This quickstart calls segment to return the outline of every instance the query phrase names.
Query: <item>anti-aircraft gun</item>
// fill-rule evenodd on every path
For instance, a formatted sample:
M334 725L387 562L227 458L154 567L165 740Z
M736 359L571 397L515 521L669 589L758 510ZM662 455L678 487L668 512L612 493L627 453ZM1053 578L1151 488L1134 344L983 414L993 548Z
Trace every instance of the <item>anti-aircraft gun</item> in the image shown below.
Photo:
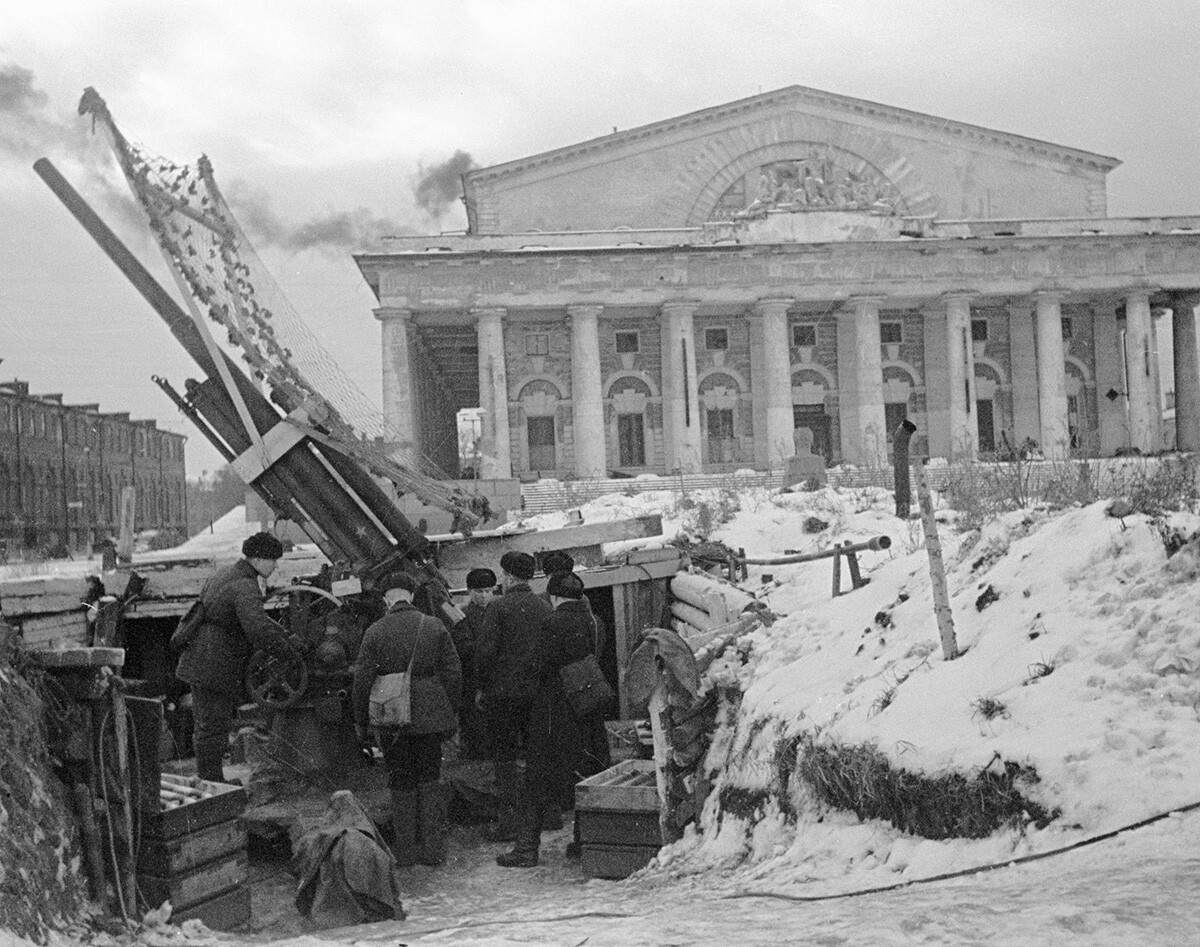
M430 559L427 537L413 526L374 478L389 479L398 490L453 514L453 531L466 533L488 515L486 500L451 489L435 468L390 433L380 414L336 366L281 293L235 219L216 184L210 163L202 156L194 166L178 165L130 143L118 130L103 99L89 87L78 108L108 138L119 165L148 222L188 309L184 311L45 157L34 164L37 173L156 311L205 377L187 381L183 395L160 377L153 379L279 518L296 523L331 563L292 597L288 612L301 625L312 608L295 605L301 591L342 604L331 592L335 582L368 588L374 579L397 570L406 571L421 583L423 596L435 612L448 601L446 582ZM336 679L346 668L320 648L320 632L309 638L309 661L256 656L250 684L259 701L280 706L295 701L307 688L310 669L320 676L323 656L328 677ZM240 351L245 370L215 341L214 328ZM351 632L346 651L358 647Z

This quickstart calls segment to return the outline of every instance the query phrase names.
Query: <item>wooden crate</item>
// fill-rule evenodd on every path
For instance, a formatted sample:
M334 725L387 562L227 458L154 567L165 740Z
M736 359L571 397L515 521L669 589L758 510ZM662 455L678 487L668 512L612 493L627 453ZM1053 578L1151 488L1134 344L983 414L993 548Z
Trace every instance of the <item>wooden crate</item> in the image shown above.
M252 918L250 885L242 886L211 897L182 909L172 910L171 923L178 925L189 919L197 919L213 931L231 932L246 926Z
M244 849L186 873L164 876L138 873L139 888L149 904L156 906L169 899L174 909L186 908L245 884L248 878L248 859Z
M139 859L139 870L150 875L167 876L189 872L211 861L246 850L247 834L239 819L232 819L191 833L187 833L168 839L152 836L144 836Z
M631 759L619 763L602 773L584 780L576 785L576 818L579 822L583 870L589 877L624 878L652 860L661 846L659 823L659 802L654 761Z

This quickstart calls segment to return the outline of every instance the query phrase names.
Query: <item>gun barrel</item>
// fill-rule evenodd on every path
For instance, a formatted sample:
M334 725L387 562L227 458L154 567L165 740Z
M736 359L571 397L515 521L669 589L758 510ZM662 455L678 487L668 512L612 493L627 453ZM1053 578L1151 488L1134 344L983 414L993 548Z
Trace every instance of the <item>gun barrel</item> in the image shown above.
M883 535L858 543L847 543L816 552L803 553L793 550L785 550L784 556L766 557L744 557L740 561L748 565L780 565L814 561L842 554L870 550L878 551L890 548L891 540L889 536Z

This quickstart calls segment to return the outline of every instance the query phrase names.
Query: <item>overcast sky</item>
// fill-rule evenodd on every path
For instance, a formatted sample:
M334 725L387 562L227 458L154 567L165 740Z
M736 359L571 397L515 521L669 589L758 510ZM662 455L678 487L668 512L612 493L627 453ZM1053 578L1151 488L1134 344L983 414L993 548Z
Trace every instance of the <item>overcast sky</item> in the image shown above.
M85 86L97 88L126 136L180 162L208 153L223 189L254 215L274 277L341 365L377 403L380 398L379 329L370 312L375 302L349 256L383 232L454 230L465 226L461 206L415 190L420 179L462 151L485 166L796 83L1107 154L1125 162L1109 176L1109 215L1200 214L1200 3L1195 0L802 0L721 2L490 0L486 2L256 2L75 2L0 2L0 378L29 380L34 390L158 420L160 426L188 434L188 476L220 464L218 456L149 380L162 374L179 388L194 369L162 324L30 169L35 158L48 155L165 283L170 282L148 237L106 194L107 156L74 110Z

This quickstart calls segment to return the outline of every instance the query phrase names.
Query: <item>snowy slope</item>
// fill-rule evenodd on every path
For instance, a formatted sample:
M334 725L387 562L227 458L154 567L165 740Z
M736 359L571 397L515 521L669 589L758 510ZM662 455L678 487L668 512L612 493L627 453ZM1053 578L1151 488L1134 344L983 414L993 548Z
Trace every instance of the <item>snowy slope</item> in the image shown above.
M939 519L960 656L951 662L942 658L920 525L894 518L892 496L884 491L828 489L810 494L745 493L739 510L710 536L757 557L887 534L891 550L859 554L869 585L835 599L831 596L831 562L752 567L745 585L784 618L757 630L713 666L709 680L737 684L744 695L739 711L718 732L707 763L720 773L702 819L703 834L687 838L659 858L669 872L690 874L717 865L783 886L823 880L841 888L919 877L1058 847L1200 799L1200 554L1193 543L1169 559L1159 531L1145 516L1108 517L1103 502L1064 511L1037 509L1007 513L980 532L958 534L952 511L940 510ZM888 823L821 806L798 778L790 780L787 799L779 799L778 748L803 732L831 745L874 745L895 768L931 776L958 772L967 777L1010 762L1034 769L1040 779L1021 783L1026 799L1060 815L1047 826L999 831L986 839L933 841L900 832ZM667 531L695 531L695 505L728 503L715 491L699 491L685 510L672 493L610 498L583 508L585 521L649 512L657 503ZM732 788L768 797L754 814L721 810L717 797ZM1187 536L1197 531L1200 517L1173 513L1170 523ZM803 530L809 516L829 524L815 535ZM980 710L986 700L1003 709L989 720Z

